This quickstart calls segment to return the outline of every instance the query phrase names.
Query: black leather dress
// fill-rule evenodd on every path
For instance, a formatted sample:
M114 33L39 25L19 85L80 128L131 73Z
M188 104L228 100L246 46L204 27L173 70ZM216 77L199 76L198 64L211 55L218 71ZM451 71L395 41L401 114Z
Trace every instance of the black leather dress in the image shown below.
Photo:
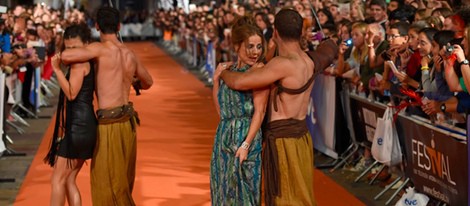
M74 159L88 159L92 157L96 141L97 131L97 120L94 112L93 103L93 97L95 86L95 78L94 65L90 61L90 72L84 78L82 86L76 98L72 101L67 100L65 106L65 137L60 141L57 155L63 157ZM69 79L70 71L67 75L67 79Z

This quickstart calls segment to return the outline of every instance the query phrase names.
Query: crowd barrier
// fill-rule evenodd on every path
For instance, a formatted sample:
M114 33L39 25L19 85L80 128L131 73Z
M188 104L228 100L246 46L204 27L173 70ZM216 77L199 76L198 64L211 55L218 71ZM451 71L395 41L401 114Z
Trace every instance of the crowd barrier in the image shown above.
M9 132L16 132L20 134L25 134L25 128L30 126L26 117L37 119L40 112L41 107L50 106L48 102L48 98L54 98L54 88L56 92L61 89L53 76L46 80L42 76L42 67L37 67L33 69L31 79L30 78L31 84L29 98L25 100L33 107L29 108L24 106L22 91L23 89L23 84L19 77L19 73L8 74L7 78L5 73L0 74L4 77L0 81L0 87L3 89L7 87L10 93L6 94L3 90L0 95L0 99L4 99L6 101L0 101L0 107L5 109L1 110L0 118L4 118L1 126L3 134L0 148L0 153L4 156L23 156L25 153L18 153L8 146L14 143L12 139L6 134L5 129L6 125L10 128ZM26 116L19 115L20 112L26 115ZM8 95L8 99L5 99L6 95ZM19 69L20 72L25 70ZM27 81L25 78L23 81Z
M169 54L176 58L183 63L186 68L196 71L199 75L202 81L209 85L213 84L212 77L214 72L216 68L217 63L216 58L217 54L214 48L214 44L210 41L207 42L201 39L191 35L183 35L179 33L174 33L170 41L164 41L159 43Z
M416 190L449 205L468 205L469 180L468 177L468 156L463 154L468 154L466 131L449 125L440 124L436 125L425 119L419 117L400 114L395 122L404 157L404 174L405 183L411 180ZM387 106L356 95L350 95L350 103L351 115L354 120L354 133L359 142L370 141L374 134L377 118L382 117ZM407 184L403 184L387 202L390 203L395 196Z

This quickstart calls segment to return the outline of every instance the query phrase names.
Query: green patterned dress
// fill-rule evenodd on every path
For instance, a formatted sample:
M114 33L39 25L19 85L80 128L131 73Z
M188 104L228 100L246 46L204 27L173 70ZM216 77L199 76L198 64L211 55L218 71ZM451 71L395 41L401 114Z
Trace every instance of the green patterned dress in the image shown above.
M211 195L212 205L217 206L239 206L260 205L261 181L261 159L262 139L261 130L258 131L250 146L247 158L240 167L239 159L235 157L237 150L241 145L247 136L254 110L252 91L237 91L230 89L221 79L218 94L218 100L220 107L220 113L221 119L216 133L211 162ZM248 70L248 66L238 69L231 67L232 71L244 72Z

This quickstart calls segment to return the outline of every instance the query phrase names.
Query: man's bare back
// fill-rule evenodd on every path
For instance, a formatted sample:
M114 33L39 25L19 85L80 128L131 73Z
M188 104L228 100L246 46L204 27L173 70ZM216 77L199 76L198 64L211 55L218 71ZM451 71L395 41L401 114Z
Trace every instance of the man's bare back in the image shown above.
M313 62L307 54L301 51L301 52L290 53L289 55L276 57L278 59L272 64L287 72L286 77L280 80L280 85L286 88L293 89L299 89L307 83L314 71L314 66ZM300 94L288 94L284 92L279 94L277 98L270 101L277 101L278 112L276 112L273 107L273 102L270 107L271 113L271 118L269 121L292 118L301 120L304 119L307 113L309 101L313 83L312 83L306 91ZM275 92L275 89L271 89L271 93ZM272 88L276 87L274 84Z
M133 52L128 49L125 45L119 42L106 41L102 43L103 47L102 52L109 55L101 55L97 58L98 66L96 78L97 84L96 82L97 88L96 89L99 107L101 109L111 108L124 105L129 102L129 97L130 89L134 75L136 72L136 58Z
M101 42L92 43L84 48L78 48L65 51L62 55L62 60L67 63L72 62L80 62L87 61L94 58L97 64L96 73L96 90L99 109L108 109L128 104L131 85L135 75L141 82L141 89L148 89L153 83L152 77L142 65L133 52L116 39L115 35L102 35Z

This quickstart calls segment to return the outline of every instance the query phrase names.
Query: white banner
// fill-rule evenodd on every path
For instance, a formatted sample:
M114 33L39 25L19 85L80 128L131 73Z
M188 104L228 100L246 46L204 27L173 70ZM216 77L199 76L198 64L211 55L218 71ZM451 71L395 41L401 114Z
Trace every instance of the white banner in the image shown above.
M307 118L307 124L313 139L315 149L333 158L337 159L338 155L335 150L335 122L336 90L335 77L331 76L326 76L321 74L316 77L312 91Z

